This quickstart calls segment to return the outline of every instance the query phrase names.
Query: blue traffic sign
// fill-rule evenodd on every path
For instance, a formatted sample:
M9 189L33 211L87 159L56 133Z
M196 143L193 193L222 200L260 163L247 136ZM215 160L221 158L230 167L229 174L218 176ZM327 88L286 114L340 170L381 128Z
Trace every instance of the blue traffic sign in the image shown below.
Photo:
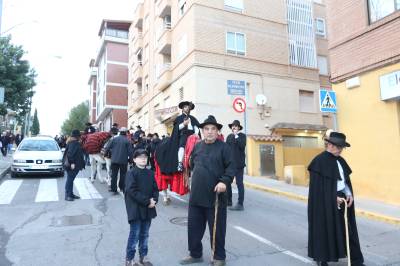
M227 85L228 95L245 95L246 86L246 82L245 81L237 80L227 80Z
M320 90L319 93L320 98L319 99L320 107L320 111L322 112L335 113L337 112L337 108L336 93L333 91L324 90Z

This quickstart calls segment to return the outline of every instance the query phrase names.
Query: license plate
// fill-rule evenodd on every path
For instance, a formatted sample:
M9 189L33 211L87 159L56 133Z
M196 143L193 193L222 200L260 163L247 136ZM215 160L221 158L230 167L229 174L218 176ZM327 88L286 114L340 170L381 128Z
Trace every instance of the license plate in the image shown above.
M48 169L48 166L46 165L34 165L33 164L32 169Z

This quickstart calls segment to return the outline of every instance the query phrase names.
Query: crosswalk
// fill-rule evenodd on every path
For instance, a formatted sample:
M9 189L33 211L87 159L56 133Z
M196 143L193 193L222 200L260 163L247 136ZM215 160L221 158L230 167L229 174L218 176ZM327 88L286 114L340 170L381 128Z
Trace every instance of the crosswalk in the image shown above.
M35 203L52 202L56 202L64 199L64 191L65 179L45 178L41 179L18 179L14 180L12 179L6 180L0 184L0 206L11 204L19 198L18 202L23 202L23 198L29 199L33 199ZM80 196L82 200L93 199L102 199L103 197L97 188L86 178L76 178L74 182L74 193ZM29 204L33 202L25 202Z

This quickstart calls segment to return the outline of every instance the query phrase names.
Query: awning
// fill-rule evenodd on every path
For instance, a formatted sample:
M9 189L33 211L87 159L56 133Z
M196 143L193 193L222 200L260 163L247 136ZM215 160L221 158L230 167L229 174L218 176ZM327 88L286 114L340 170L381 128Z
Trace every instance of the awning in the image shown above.
M246 135L250 138L256 141L274 141L278 142L283 141L283 140L282 136L275 134L271 134L273 135Z

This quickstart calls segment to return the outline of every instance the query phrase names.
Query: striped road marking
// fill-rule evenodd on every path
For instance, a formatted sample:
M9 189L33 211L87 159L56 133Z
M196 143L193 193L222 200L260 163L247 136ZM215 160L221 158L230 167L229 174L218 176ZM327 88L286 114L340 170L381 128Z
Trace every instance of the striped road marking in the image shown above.
M250 231L242 227L238 226L233 226L234 228L251 237L273 248L274 248L280 252L294 258L307 264L314 264L312 261L307 258L301 256L295 253L285 249L274 243Z
M35 202L43 202L58 201L59 199L58 192L57 179L40 179L40 181L38 191L36 195Z
M15 195L22 183L22 180L5 180L0 186L0 204L10 204Z
M74 184L78 191L81 198L82 199L99 199L103 198L90 181L86 178L77 178L74 180Z

